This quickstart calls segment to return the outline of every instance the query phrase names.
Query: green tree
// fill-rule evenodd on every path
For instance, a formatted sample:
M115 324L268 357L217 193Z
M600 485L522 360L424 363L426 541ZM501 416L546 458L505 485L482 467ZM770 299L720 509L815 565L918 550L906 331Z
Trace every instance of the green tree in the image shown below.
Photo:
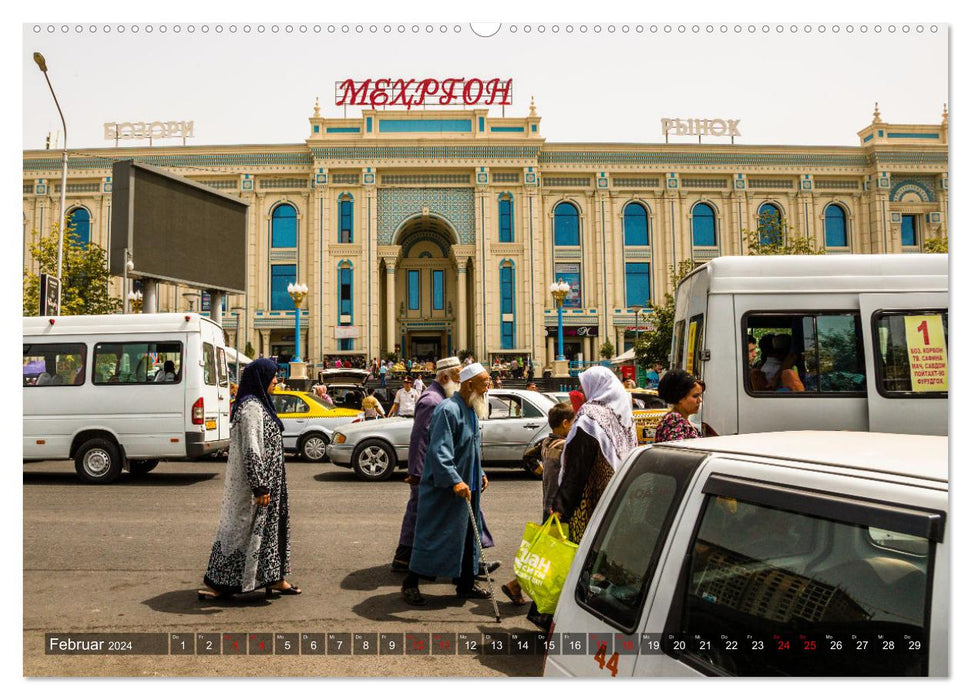
M124 305L121 298L111 297L108 291L110 276L106 251L93 241L83 246L73 229L68 228L64 235L61 288L61 315L82 315L118 313ZM37 231L32 233L29 251L32 258L39 263L40 273L57 275L58 241L58 231L56 225L50 234L40 237ZM40 316L39 295L40 277L25 268L23 284L23 315L28 316Z
M816 255L825 254L825 249L817 248L816 243L808 236L803 236L799 234L798 230L790 226L784 216L779 215L776 211L767 211L760 214L758 226L755 230L743 229L742 233L746 242L748 250L748 255Z
M613 357L615 353L615 349L611 341L608 339L601 345L599 351L601 358L605 359L609 359Z
M654 330L642 332L639 339L635 345L635 354L636 364L645 369L649 369L656 363L667 366L673 338L675 307L675 297L670 293L666 293L663 305L649 304L650 313L649 317L653 322ZM701 263L690 260L681 260L677 266L669 266L672 282L672 288L676 289L681 280Z
M255 350L253 346L250 341L247 341L245 346L244 353L246 356L252 359L255 355Z
M923 251L925 253L941 253L948 254L948 237L945 235L941 238L926 240L924 244Z

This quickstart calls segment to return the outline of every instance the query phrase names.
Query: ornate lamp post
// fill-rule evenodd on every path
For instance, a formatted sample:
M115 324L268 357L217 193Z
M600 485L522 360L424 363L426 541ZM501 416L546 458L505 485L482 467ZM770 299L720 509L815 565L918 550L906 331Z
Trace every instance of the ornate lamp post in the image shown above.
M143 295L141 291L133 291L128 293L127 297L129 302L130 307L134 313L142 313Z
M560 362L566 361L563 351L563 322L562 309L564 301L571 289L568 283L561 279L551 284L549 289L552 295L558 311L558 352L556 360Z
M296 312L296 325L295 356L290 364L290 377L296 379L306 379L306 364L302 361L300 344L301 308L309 290L306 284L298 283L292 283L288 285L287 291L294 303Z
M630 306L635 312L635 348L639 339L639 315L644 308L642 305L635 304Z

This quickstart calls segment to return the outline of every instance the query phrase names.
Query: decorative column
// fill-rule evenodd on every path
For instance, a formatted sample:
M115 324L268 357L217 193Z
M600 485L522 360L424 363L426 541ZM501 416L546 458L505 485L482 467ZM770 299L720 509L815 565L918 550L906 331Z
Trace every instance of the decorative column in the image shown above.
M295 351L293 360L289 363L290 367L290 379L307 379L306 363L302 362L301 353L301 311L303 303L309 291L307 285L300 283L290 283L287 290L294 303L296 320L295 327Z
M387 298L384 305L386 317L386 340L385 353L394 352L395 338L396 292L395 259L385 259L386 269L386 290Z
M467 291L467 263L464 261L457 264L457 280L458 302L456 314L457 323L457 333L454 343L457 349L466 349L470 346L468 345L467 324L468 314Z

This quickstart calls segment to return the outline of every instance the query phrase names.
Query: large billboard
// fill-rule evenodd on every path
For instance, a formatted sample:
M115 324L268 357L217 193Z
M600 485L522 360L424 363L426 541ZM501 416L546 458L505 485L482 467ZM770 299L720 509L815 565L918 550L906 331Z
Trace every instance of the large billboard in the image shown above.
M238 293L245 293L245 252L247 204L236 198L149 165L129 160L115 162L112 170L113 202L111 225L110 272L115 275L124 275L127 259L132 262L127 276L163 280L208 290Z

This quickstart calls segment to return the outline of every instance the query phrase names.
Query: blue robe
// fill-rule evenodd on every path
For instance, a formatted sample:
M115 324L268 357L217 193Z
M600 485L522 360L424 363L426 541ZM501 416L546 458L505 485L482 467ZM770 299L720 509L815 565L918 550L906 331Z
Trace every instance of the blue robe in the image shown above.
M470 520L465 499L455 494L451 487L463 481L472 489L471 503L481 533L482 522L479 507L482 477L481 460L481 435L478 419L458 393L437 406L432 415L427 452L419 489L418 514L414 541L409 569L413 572L425 576L460 577L463 553ZM476 565L480 558L479 544L473 543L473 561Z

